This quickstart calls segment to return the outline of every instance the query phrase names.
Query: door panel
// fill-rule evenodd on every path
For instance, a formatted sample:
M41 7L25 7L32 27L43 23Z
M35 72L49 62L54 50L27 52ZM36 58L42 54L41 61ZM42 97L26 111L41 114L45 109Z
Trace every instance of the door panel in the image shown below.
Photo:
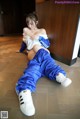
M2 27L3 31L2 33L5 34L14 33L15 31L15 21L16 23L15 18L15 14L14 10L15 12L14 1L8 0L4 2L4 0L0 2L1 10L1 14L2 12L1 17L2 18L0 18L2 22L2 25L3 29ZM0 34L1 34L1 33L0 32Z
M35 0L0 0L0 35L3 35L17 33L22 33L23 26L24 27L26 26L26 22L25 18L26 20L26 15L31 12L35 11Z
M0 35L2 35L4 31L3 30L3 26L2 15L3 13L1 9L1 3L0 5Z

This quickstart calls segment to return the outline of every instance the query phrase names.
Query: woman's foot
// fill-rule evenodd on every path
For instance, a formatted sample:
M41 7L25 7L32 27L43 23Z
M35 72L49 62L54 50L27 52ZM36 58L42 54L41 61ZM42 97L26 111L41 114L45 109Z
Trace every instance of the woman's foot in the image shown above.
M72 82L72 80L68 78L65 77L67 76L65 76L61 73L59 73L56 77L56 81L60 83L62 84L60 85L63 85L65 87L69 86Z
M31 95L31 91L29 90L24 90L22 91L21 91L19 95L20 109L23 113L24 114L27 116L33 116L35 113L35 108L33 104L32 96Z

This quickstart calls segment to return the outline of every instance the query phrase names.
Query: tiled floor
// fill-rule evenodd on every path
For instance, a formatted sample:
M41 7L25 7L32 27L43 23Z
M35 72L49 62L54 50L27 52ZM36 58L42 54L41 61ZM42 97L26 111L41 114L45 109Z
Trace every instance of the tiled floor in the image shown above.
M56 62L64 68L67 73L67 76L72 79L73 82L69 87L65 88L63 87L59 84L46 78L42 78L38 81L37 86L36 92L33 95L32 93L34 104L36 109L36 113L34 116L30 117L28 117L22 114L19 108L19 104L17 96L15 92L15 85L17 81L22 74L27 64L28 60L27 61L27 56L23 54L17 53L15 52L19 49L21 41L21 37L17 37L0 37L0 111L8 111L9 115L9 119L80 119L80 58L78 58L76 63L74 65L70 66L64 64L57 61Z

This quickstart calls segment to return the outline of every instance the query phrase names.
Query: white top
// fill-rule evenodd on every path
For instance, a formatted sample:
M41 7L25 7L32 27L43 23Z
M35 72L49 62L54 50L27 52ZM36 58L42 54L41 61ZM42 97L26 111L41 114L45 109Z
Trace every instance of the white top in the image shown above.
M23 37L23 41L26 43L27 47L27 50L31 50L34 46L34 45L38 45L37 44L41 46L41 42L40 44L39 39L31 40L29 36L27 35L24 39ZM41 34L40 36L46 39L48 38L47 35L48 34Z

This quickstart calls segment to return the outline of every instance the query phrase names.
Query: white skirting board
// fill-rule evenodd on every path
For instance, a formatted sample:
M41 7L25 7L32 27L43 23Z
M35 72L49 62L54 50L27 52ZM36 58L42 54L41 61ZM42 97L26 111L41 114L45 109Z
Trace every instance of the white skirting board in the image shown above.
M72 58L73 59L77 58L79 49L80 43L80 15L79 17L78 26L76 36L74 47Z

